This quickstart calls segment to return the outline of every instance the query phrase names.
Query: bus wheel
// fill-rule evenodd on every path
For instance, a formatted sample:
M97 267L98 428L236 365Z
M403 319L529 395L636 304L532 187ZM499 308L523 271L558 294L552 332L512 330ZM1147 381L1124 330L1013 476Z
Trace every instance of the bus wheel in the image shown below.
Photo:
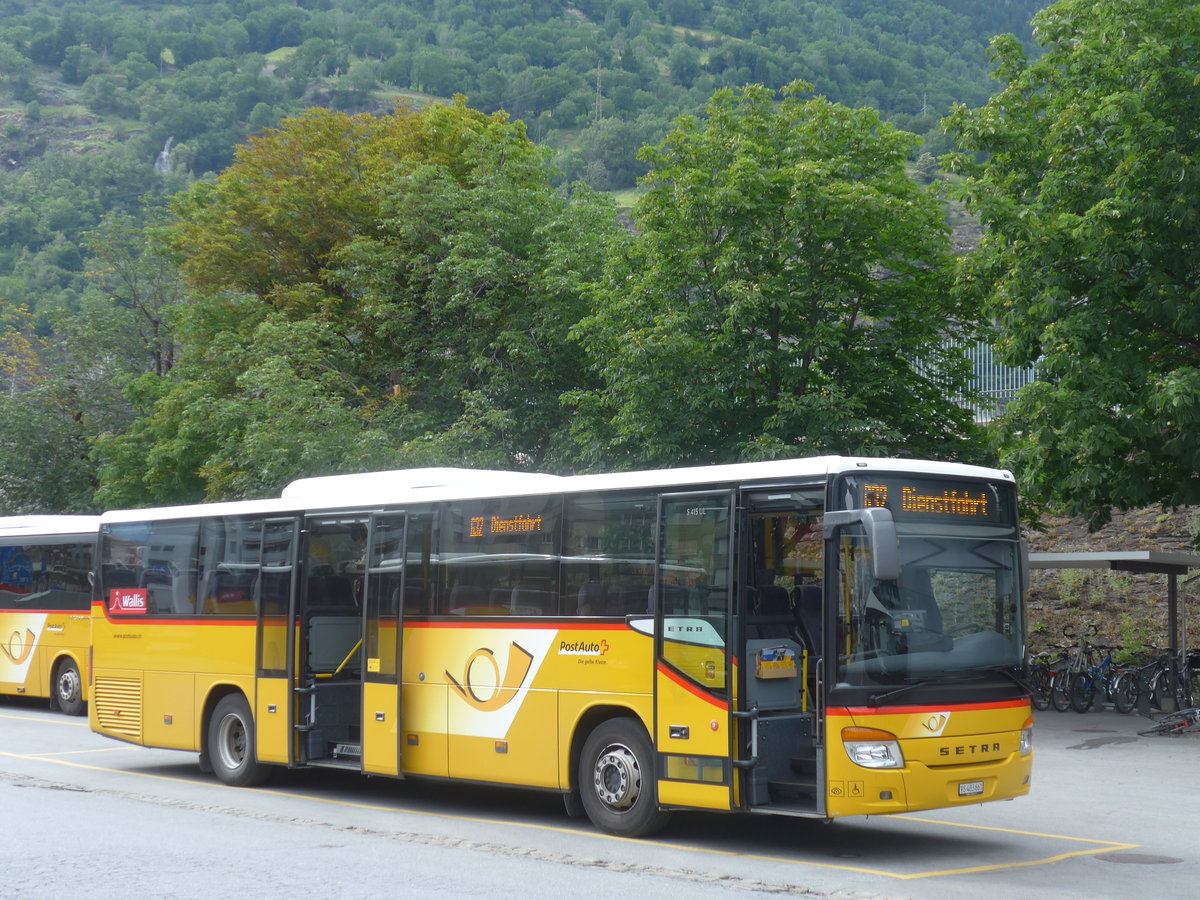
M55 699L59 708L63 713L75 716L82 715L86 706L83 696L81 675L78 667L72 659L66 658L58 665L54 679L55 691Z
M257 762L254 724L248 704L241 694L231 694L222 698L217 704L210 719L207 735L208 757L213 770L221 782L232 786L251 786L265 783L273 773L272 767Z
M641 725L631 718L614 718L601 723L588 737L581 752L579 770L579 788L584 809L595 826L610 833L631 837L649 834L662 829L670 815L658 808L653 753L649 739Z

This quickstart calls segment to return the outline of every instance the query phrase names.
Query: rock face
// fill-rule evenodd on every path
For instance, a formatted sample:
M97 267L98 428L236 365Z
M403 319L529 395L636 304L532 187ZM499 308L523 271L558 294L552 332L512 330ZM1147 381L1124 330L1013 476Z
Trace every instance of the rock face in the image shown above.
M1134 574L1104 570L1034 570L1029 605L1030 650L1034 652L1065 641L1062 630L1069 625L1082 635L1091 624L1097 628L1093 643L1121 646L1135 652L1151 647L1167 647L1167 576ZM1080 519L1048 517L1044 522L1045 532L1027 532L1030 552L1148 551L1197 553L1192 536L1200 532L1200 508L1165 510L1157 507L1113 515L1113 521L1097 532L1089 534ZM1200 645L1200 579L1189 585L1187 576L1178 578L1180 608L1188 647Z

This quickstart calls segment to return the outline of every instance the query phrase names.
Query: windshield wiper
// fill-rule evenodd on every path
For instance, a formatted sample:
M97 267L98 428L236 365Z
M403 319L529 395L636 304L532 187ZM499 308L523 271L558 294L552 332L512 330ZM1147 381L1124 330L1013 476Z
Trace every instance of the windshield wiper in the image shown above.
M1002 674L1010 679L1027 693L1032 695L1035 689L1018 674L1017 674L1017 666L997 665L982 668L976 671Z
M868 697L868 701L871 706L878 706L886 702L891 699L928 684L935 683L931 680L928 679L909 683L887 691L873 694Z

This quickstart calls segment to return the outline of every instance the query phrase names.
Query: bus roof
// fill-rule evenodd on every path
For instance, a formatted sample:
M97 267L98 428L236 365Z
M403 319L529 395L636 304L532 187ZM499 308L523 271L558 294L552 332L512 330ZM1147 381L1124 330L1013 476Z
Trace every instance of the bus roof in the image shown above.
M19 538L26 539L30 537L96 533L99 527L100 516L68 515L22 515L16 516L0 517L0 540L11 538Z
M681 490L704 485L765 484L810 479L848 471L901 472L1014 481L1009 471L956 463L901 459L826 456L783 460L573 476L472 469L428 468L298 479L287 486L279 498L217 502L182 506L107 511L101 518L104 523L207 516L374 509L381 507L465 499L647 488L677 488Z

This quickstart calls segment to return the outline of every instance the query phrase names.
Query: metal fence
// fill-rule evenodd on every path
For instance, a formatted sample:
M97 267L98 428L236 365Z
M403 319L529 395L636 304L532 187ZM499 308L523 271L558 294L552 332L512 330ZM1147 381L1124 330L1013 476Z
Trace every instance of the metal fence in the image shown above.
M1002 414L1007 405L1015 396L1018 390L1036 378L1035 367L1015 368L998 363L991 345L985 342L964 342L960 347L963 354L971 363L973 368L972 387L983 396L983 401L966 404L974 414L976 423L985 424Z

